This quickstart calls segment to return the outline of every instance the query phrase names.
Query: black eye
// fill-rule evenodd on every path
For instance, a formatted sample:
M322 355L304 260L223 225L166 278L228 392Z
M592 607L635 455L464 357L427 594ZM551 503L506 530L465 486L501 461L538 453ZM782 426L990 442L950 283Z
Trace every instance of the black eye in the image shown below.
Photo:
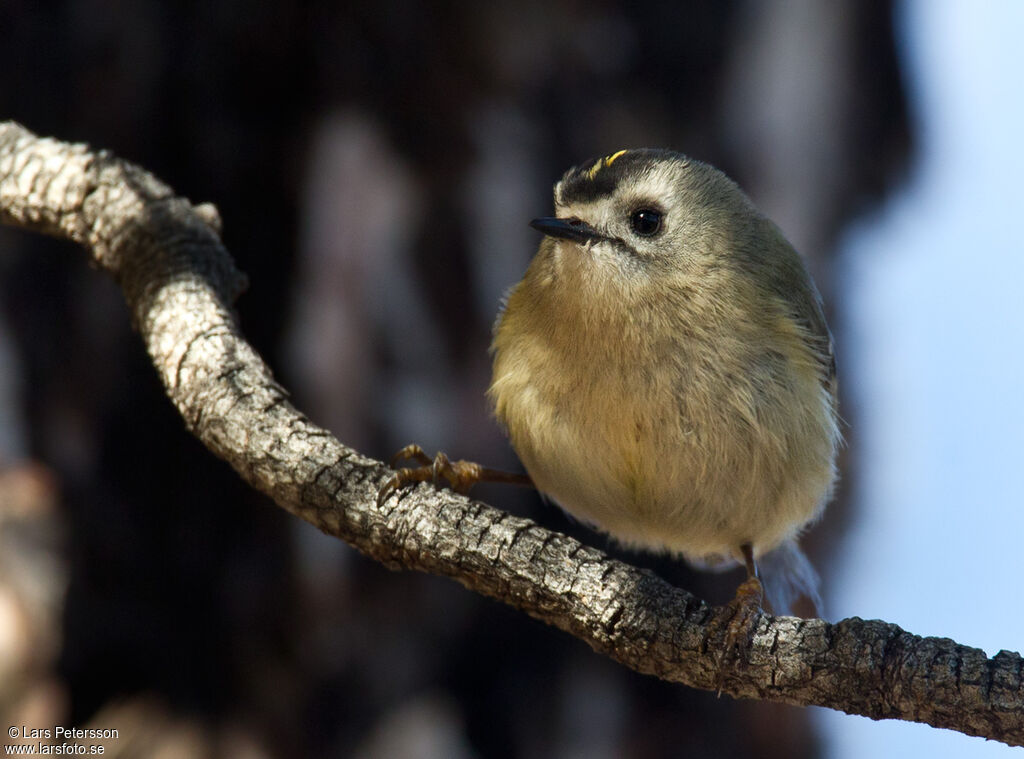
M662 212L651 209L638 209L632 213L629 220L632 230L637 234L641 236L647 237L656 235L662 229L663 216Z

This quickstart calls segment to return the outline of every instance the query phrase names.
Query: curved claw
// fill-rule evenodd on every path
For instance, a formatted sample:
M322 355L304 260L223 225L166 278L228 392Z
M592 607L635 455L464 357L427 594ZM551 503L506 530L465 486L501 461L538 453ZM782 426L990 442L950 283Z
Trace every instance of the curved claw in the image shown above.
M422 466L427 466L431 465L432 461L418 444L409 444L404 447L394 454L389 462L392 468L397 468L396 466L400 461L407 460L412 460L416 461Z
M483 481L520 485L532 487L533 483L527 475L507 472L483 467L476 463L464 460L451 461L444 452L439 452L431 460L417 444L411 444L404 447L393 456L391 462L392 467L402 460L412 460L418 462L421 466L410 468L401 468L380 487L377 497L377 507L381 507L388 497L407 485L421 482L430 481L436 486L440 486L442 479L447 481L451 489L460 494L466 494L477 483Z
M763 585L757 575L750 575L738 588L732 601L722 609L723 615L713 624L713 628L725 628L722 647L717 656L719 694L725 679L725 666L732 657L739 661L752 645L755 633L764 613L762 606L764 595Z
M377 506L379 509L390 495L408 485L433 479L436 485L436 475L434 475L432 467L421 466L416 468L400 468L379 489L377 497Z
M763 587L760 579L755 576L747 578L737 589L735 597L729 606L734 610L734 614L728 623L725 644L720 662L731 652L739 653L750 646L761 617L764 613L762 608L763 598Z
M377 509L380 509L389 496L398 489L400 482L400 477L397 472L383 484L378 491L376 502Z
M447 456L442 452L438 452L430 466L432 478L432 482L436 488L447 467L451 467Z

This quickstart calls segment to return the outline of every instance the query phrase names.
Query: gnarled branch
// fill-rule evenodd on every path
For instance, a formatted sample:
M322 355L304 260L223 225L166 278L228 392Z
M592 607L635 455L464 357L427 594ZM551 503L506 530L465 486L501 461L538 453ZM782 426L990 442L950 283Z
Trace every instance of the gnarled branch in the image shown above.
M377 507L376 490L392 473L385 465L346 447L295 409L260 357L244 339L230 309L245 281L219 240L219 224L212 206L193 206L147 172L100 150L38 137L15 123L0 123L0 218L4 223L76 241L120 284L160 379L191 432L250 483L288 511L393 568L415 569L453 578L472 590L494 597L587 642L593 648L638 671L699 688L720 689L735 696L823 706L870 717L917 721L1024 746L1024 659L1005 650L993 657L948 639L915 636L892 624L851 618L837 623L764 616L750 649L721 675L717 663L724 627L712 623L718 612L682 589L565 536L465 497L423 485Z

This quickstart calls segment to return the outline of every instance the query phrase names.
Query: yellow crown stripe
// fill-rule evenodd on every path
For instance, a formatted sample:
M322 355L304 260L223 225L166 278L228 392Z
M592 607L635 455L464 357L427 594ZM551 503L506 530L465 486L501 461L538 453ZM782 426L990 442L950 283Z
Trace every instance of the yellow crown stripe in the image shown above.
M617 159L628 151L624 149L615 153L597 160L587 171L586 174L587 178L592 180L602 168L610 166Z
M623 149L609 156L604 159L606 167L610 166L614 161L627 152L627 149Z

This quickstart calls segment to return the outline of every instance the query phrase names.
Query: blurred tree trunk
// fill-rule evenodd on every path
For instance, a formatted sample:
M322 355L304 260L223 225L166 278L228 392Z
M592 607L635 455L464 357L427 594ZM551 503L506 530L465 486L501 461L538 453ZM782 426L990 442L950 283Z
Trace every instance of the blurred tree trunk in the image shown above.
M0 111L38 130L112 147L193 196L218 199L229 243L254 285L238 306L247 334L315 417L359 449L382 457L409 440L513 468L515 459L485 410L488 332L502 291L518 279L536 243L525 221L547 211L552 180L578 159L628 146L670 146L723 167L746 187L813 261L817 281L829 295L828 252L841 224L898 177L910 144L888 2L519 3L269 2L244 9L222 1L172 6L147 0L119 5L88 1L2 6ZM749 705L635 676L514 613L426 576L388 574L338 543L282 517L181 431L131 330L116 288L81 265L60 260L49 240L2 232L2 317L11 343L4 366L18 390L0 395L0 422L18 433L0 435L0 458L46 462L61 494L69 579L56 677L68 687L68 720L82 724L122 693L156 694L172 713L202 715L214 725L243 725L274 753L349 755L426 702L473 751L486 756L565 755L675 756L682 737L716 755L814 757L818 746L802 711ZM735 578L693 573L679 563L643 558L663 576L705 598L727 598ZM504 508L593 542L594 538L530 495L492 493ZM834 507L810 538L833 540L843 509Z

